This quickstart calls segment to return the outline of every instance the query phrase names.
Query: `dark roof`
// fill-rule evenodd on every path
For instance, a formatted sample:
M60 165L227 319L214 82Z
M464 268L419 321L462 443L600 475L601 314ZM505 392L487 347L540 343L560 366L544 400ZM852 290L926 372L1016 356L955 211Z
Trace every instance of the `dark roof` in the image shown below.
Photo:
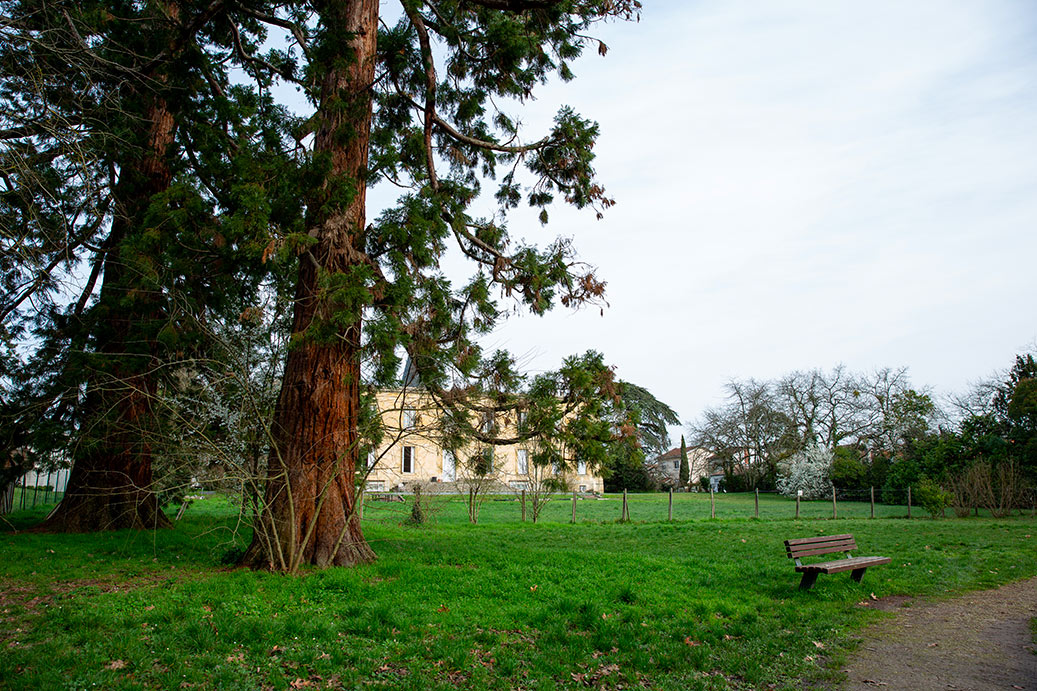
M408 356L405 366L402 379L404 388L414 388L421 387L422 383L417 369L413 365L411 358Z
M661 461L676 459L679 459L681 455L681 450L679 446L675 448L670 450L659 456L658 456L656 460Z

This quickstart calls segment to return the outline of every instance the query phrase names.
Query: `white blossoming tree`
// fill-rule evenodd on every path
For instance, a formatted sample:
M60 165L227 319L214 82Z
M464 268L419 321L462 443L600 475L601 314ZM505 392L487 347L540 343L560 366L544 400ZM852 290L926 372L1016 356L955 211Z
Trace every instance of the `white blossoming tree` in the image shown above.
M793 455L780 469L777 486L780 493L787 496L795 496L801 490L803 498L814 499L828 495L832 491L831 471L834 454L831 450L818 446L814 446Z

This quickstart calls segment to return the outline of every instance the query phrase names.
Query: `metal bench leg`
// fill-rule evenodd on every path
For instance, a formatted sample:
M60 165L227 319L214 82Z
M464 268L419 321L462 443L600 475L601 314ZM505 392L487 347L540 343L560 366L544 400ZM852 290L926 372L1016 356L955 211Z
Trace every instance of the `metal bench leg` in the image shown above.
M860 583L862 579L867 567L864 568L854 569L851 574L851 578L856 582Z
M799 588L802 590L809 590L814 584L817 578L818 572L814 571L803 572L802 579Z

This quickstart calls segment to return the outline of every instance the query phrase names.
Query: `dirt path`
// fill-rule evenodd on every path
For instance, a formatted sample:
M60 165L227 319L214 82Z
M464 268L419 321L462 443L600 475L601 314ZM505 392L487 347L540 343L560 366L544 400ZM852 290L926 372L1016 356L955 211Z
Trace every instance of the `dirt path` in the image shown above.
M991 590L972 593L954 599L932 602L913 600L905 607L907 597L881 603L898 613L896 617L879 623L867 631L861 646L844 670L849 677L843 689L889 689L977 691L991 689L1019 689L1037 691L1037 657L1029 622L1037 615L1037 578Z

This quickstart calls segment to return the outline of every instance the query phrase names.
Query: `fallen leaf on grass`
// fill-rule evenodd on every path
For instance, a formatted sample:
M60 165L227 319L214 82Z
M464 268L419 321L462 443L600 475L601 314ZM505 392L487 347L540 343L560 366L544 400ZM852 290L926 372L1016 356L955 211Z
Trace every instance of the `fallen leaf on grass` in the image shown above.
M870 598L875 601L879 600L878 599L875 595L874 593L870 593Z
M819 649L825 649L825 644L824 646L823 642L817 641L813 641L814 646Z
M105 669L116 670L126 668L127 664L124 660L118 659L110 662L105 665Z
M693 640L686 636L684 640L685 644L689 646L694 647L702 645L700 641Z
M449 608L445 605L440 605L442 606L438 607L436 611L440 613L444 613L449 612Z

